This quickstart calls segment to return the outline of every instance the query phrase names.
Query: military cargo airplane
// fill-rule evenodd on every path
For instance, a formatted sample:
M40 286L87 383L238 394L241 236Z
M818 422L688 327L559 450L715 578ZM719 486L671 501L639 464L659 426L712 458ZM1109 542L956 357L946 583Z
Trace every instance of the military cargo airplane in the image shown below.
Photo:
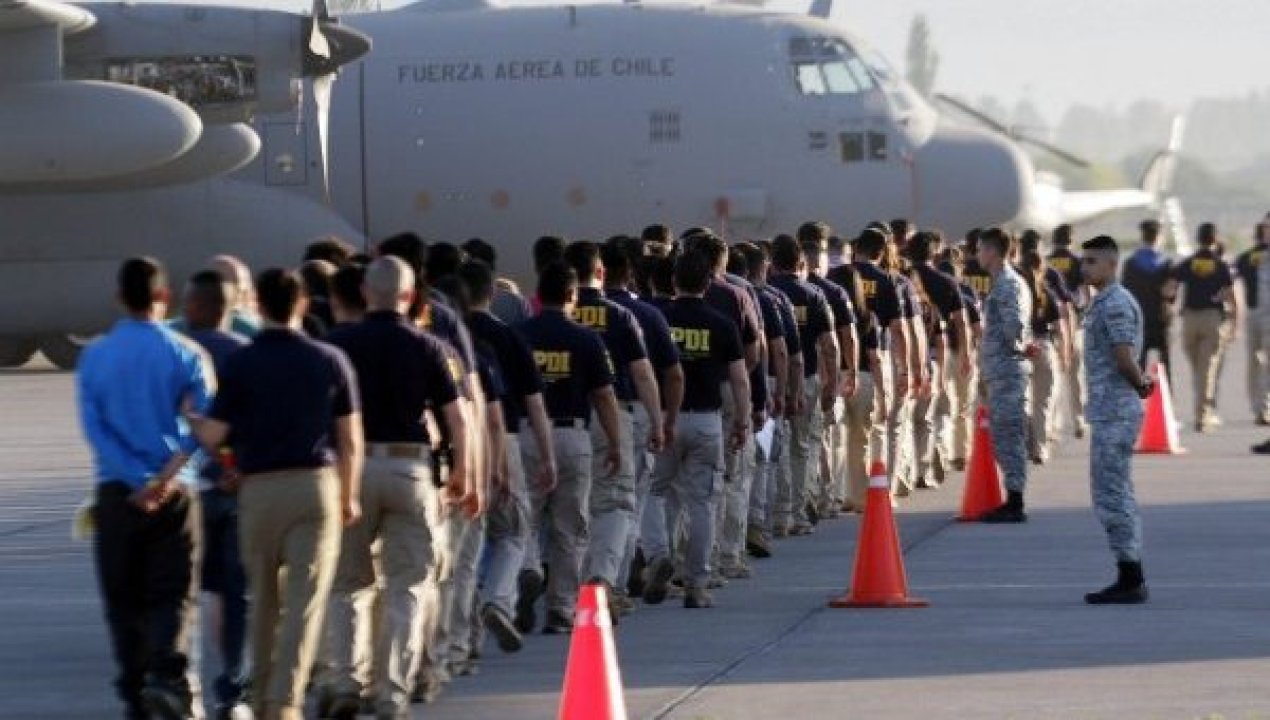
M409 228L436 239L488 238L499 246L505 271L525 277L530 240L543 233L597 238L660 221L677 227L710 224L732 237L769 235L819 217L849 232L876 218L903 216L953 232L993 223L1054 224L1157 201L1155 188L1083 198L1079 208L1063 205L1061 192L1039 192L1033 166L1014 141L997 133L946 123L863 39L827 19L829 2L819 0L805 17L741 4L496 7L483 0L428 0L396 10L352 16L337 24L318 8L315 23L279 13L193 6L63 4L48 0L0 0L0 106L21 108L23 134L0 138L0 305L0 365L21 364L39 347L63 367L73 363L77 346L67 335L98 332L112 319L111 282L118 259L141 251L163 257L178 278L214 252L237 253L254 265L296 262L301 245L324 233L369 240ZM68 86L80 96L60 105L42 92ZM347 63L331 97L326 126L330 72ZM314 90L300 101L299 78ZM26 76L14 67L40 67ZM64 80L58 54L65 47Z

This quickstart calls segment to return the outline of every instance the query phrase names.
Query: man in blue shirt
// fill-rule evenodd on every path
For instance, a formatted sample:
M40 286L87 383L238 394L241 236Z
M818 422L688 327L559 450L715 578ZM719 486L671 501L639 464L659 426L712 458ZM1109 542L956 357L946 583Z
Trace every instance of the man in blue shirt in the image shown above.
M222 672L216 679L214 688L217 704L216 719L231 718L244 697L245 683L244 655L248 604L245 573L240 556L238 534L237 474L232 454L226 447L220 456L200 464L203 543L202 566L202 589L219 600L219 634L217 639L222 659ZM213 271L203 271L194 275L187 284L184 297L185 334L197 342L210 357L219 377L229 356L250 343L246 337L221 329L227 326L229 290L222 277Z
M198 446L181 415L183 406L202 412L210 403L215 381L210 363L196 346L160 324L170 296L164 267L151 258L132 258L123 264L118 275L119 299L129 315L82 354L77 381L79 407L84 433L92 448L97 479L95 556L104 608L120 673L115 685L130 718L192 718L190 639L196 617L197 579L195 575L201 544L197 496L190 486L196 481L196 468L187 462Z

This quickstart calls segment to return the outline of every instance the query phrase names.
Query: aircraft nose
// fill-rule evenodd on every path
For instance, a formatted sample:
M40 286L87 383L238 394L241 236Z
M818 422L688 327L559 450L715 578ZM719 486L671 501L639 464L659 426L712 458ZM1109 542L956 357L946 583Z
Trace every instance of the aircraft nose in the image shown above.
M915 154L915 170L918 182L918 216L928 224L937 225L946 231L961 233L971 228L1008 223L1022 215L1033 184L1033 171L1030 161L1012 142L999 135L977 129L941 126Z

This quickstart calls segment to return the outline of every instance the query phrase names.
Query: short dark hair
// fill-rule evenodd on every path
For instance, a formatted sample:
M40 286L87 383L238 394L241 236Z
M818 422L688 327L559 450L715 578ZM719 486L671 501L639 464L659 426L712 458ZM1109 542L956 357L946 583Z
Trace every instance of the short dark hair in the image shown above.
M348 263L355 251L354 246L337 236L327 236L310 243L306 248L303 258L306 262L312 260L324 260L340 267Z
M712 271L725 263L728 247L725 241L707 230L697 234L689 236L684 248L703 253L709 263Z
M454 272L437 279L437 289L447 297L460 316L465 318L469 315L472 302L468 287Z
M357 310L366 310L367 304L362 289L365 277L365 266L358 264L350 264L340 269L333 277L331 283L331 291L332 297L345 307Z
M1114 238L1106 235L1100 235L1082 243L1082 249L1088 251L1110 251L1119 254L1119 249L1118 244Z
M1210 247L1216 244L1218 240L1217 235L1217 230L1215 224L1211 222L1204 222L1198 228L1198 233L1197 240L1199 244Z
M590 241L580 240L572 243L565 249L564 260L573 268L577 275L579 283L589 283L595 278L596 270L600 260L600 250L598 245Z
M424 278L424 271L428 255L428 245L421 237L414 233L408 231L393 235L381 241L378 246L379 254L385 256L394 256L404 261L414 272L418 283Z
M979 237L979 246L986 245L993 248L1003 257L1008 257L1014 244L1014 239L1008 232L999 227L993 227L981 233Z
M896 241L903 241L911 226L910 221L904 218L897 218L890 221L889 227L893 237Z
M457 246L448 242L438 242L429 246L425 267L425 271L429 284L435 283L442 278L454 275L463 259L462 253Z
M726 267L727 272L742 277L747 277L749 273L749 266L748 261L743 251L735 245L728 249L728 257Z
M744 256L748 267L746 274L749 279L756 280L760 280L759 276L763 269L764 264L768 262L768 253L763 247L756 243L748 242L738 244L737 248Z
M281 268L269 268L260 273L256 280L256 287L258 303L262 315L269 320L278 323L288 322L293 316L302 299L306 296L304 284L299 274L294 271Z
M625 237L610 238L600 249L600 256L601 262L605 269L605 278L607 283L620 285L630 281L633 259L628 250Z
M870 261L875 261L884 253L888 240L886 233L875 227L869 227L864 230L854 242L854 252L860 256Z
M935 232L923 231L918 233L907 243L906 252L911 262L918 264L925 264L933 259L943 239Z
M226 283L218 272L211 270L202 270L191 276L187 284L187 292L197 298L200 302L207 303L211 308L220 312L224 312L228 304L228 297L226 293Z
M300 273L310 297L328 297L330 292L330 282L338 268L329 261L320 259L311 259L304 262L300 268Z
M542 236L537 239L533 245L532 252L535 268L540 274L548 265L562 260L566 245L565 241L561 238L556 236Z
M674 241L673 235L669 227L663 224L652 224L645 227L641 233L640 239L647 242L653 242L663 244L670 244Z
M471 238L463 243L461 246L462 251L472 258L484 262L492 272L497 268L497 256L495 248L488 242L481 238Z
M1033 229L1029 228L1022 233L1018 241L1020 249L1024 252L1035 252L1039 251L1042 236L1039 232Z
M964 244L967 252L971 254L975 253L977 250L979 240L982 234L982 228L973 228L967 232L964 238Z
M119 270L117 277L117 283L120 300L129 311L140 313L151 310L160 294L169 288L166 270L160 261L151 257L135 257L124 261Z
M537 292L540 300L544 305L562 306L567 303L571 292L575 291L578 285L577 275L573 268L561 261L553 261L542 268L539 274Z
M1072 226L1069 224L1060 224L1052 231L1051 241L1054 246L1059 247L1067 247L1073 242L1072 233Z
M466 286L468 295L473 304L479 305L489 301L493 297L494 279L493 272L489 265L478 259L472 259L460 264L458 271L458 276Z
M794 238L788 235L783 234L777 236L772 243L772 262L776 269L782 272L792 272L796 270L799 262L803 256L803 249Z
M709 255L703 250L698 249L682 254L674 263L674 285L678 291L694 295L704 293L709 284L715 265Z
M822 221L812 221L803 223L797 230L796 237L802 243L805 251L809 242L816 242L818 245L827 243L832 231L829 225Z
M674 260L665 256L650 256L645 259L647 276L648 276L650 288L661 295L674 295Z

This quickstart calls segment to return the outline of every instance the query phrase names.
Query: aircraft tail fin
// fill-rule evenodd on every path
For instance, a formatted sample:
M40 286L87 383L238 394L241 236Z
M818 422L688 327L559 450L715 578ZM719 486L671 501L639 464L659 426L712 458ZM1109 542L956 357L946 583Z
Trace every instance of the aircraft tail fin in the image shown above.
M1171 194L1179 153L1181 149L1185 126L1185 116L1178 115L1174 119L1168 145L1157 152L1148 164L1142 175L1139 185L1140 189L1162 201Z

